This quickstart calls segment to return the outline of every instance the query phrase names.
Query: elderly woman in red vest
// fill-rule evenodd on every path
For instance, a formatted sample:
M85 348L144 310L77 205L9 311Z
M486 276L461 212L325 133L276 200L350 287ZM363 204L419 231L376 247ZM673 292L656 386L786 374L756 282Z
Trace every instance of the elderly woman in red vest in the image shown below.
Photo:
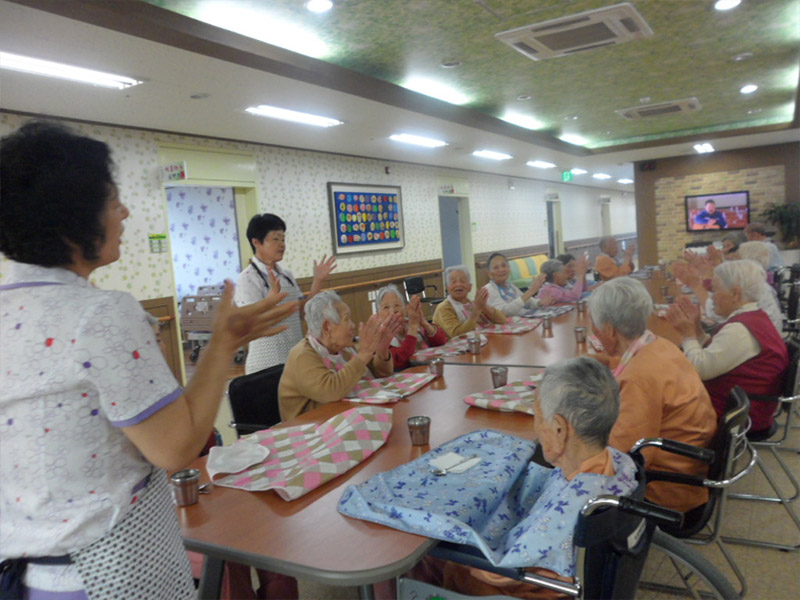
M700 328L700 310L686 297L680 298L678 304L673 305L667 315L670 321L683 336L682 348L703 379L717 413L722 414L732 387L739 385L750 395L779 395L782 381L789 362L786 345L767 315L757 304L758 295L763 282L763 271L757 263L747 260L725 262L715 267L712 282L714 311L726 320L709 337ZM774 407L773 403L755 402L751 404L750 416L754 433L772 427Z

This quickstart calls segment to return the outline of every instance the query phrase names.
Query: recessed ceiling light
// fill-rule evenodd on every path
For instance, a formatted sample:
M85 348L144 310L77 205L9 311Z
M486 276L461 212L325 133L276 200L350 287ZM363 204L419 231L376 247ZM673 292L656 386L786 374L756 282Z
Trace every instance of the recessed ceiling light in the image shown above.
M642 104L646 104L651 102L652 101L652 97L647 96L639 98L639 103Z
M323 13L329 11L332 7L334 3L330 0L310 0L306 3L306 7L309 11L317 13Z
M573 175L580 175L585 174L588 172L586 170L579 168L574 168L570 170Z
M574 114L573 115L569 115L563 118L565 119L563 120L570 121L578 120L579 116L580 115Z
M621 184L631 184L635 182L631 179L627 178L621 178L623 179L618 179L617 182Z
M612 176L608 174L602 173L596 173L592 175L592 177L599 180L603 180L610 179Z
M462 66L462 61L458 60L446 60L441 63L441 67L446 68L456 68Z
M582 146L586 144L587 140L581 136L576 134L565 134L561 136L560 135L560 139L565 142L575 145Z
M104 87L116 89L123 89L143 83L141 81L125 76L108 73L65 64L18 55L4 52L0 52L0 68L33 74L69 80Z
M526 164L529 166L542 169L547 169L552 168L556 166L555 164L550 162L539 160L535 160L533 161L528 161Z
M531 99L533 95L529 94L519 94L516 99L519 101L526 101Z
M534 130L542 128L545 124L534 117L517 113L506 113L501 119L505 121L524 128Z
M340 125L344 122L332 118L266 105L258 105L260 106L246 108L246 112L255 115L283 120L322 127L330 127Z
M197 100L203 100L208 98L212 95L208 93L197 93L190 95L190 99Z
M402 85L406 88L413 91L442 100L449 103L459 105L469 102L470 98L453 88L437 81L431 79L415 77L405 81Z
M439 140L422 136L413 135L413 134L402 133L400 134L392 134L389 139L399 142L431 148L446 146L446 142Z
M732 57L732 60L736 62L741 62L753 57L753 53L751 52L743 52Z
M713 146L709 143L698 143L693 146L694 150L698 153L707 153L714 152Z
M511 155L490 150L477 150L472 153L473 157L474 156L496 160L507 160L513 158Z
M719 11L726 11L735 8L741 4L741 0L716 0L718 1L714 4L714 8Z
M757 114L763 111L762 110L761 108L752 108L754 109L749 109L747 112L748 115Z
M740 88L740 93L745 94L749 94L753 93L758 90L758 86L754 84L748 84Z

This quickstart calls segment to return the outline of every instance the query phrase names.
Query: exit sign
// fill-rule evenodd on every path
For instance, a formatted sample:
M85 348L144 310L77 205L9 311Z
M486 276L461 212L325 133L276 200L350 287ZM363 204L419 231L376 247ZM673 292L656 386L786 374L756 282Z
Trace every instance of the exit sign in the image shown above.
M562 182L568 182L573 180L573 173L570 171L563 171L562 170L561 175Z

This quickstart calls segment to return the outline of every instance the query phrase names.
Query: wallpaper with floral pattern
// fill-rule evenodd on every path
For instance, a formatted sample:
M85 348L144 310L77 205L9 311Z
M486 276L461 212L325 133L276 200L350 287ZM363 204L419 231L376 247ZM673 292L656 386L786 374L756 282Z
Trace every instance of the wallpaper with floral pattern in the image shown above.
M546 243L545 194L556 190L561 197L565 240L600 236L599 196L608 196L619 209L612 213L612 231L618 233L636 231L634 194L603 190L596 188L515 178L515 190L508 190L509 177L291 149L97 125L67 122L74 130L106 142L112 147L121 197L130 209L131 215L125 222L121 260L95 271L90 279L101 288L128 291L138 299L176 295L171 252L150 254L148 234L168 232L166 192L161 176L158 152L159 143L252 152L257 166L256 190L260 211L278 213L287 223L287 251L283 262L298 278L312 276L313 261L332 251L327 182L339 182L401 186L404 205L405 248L338 258L338 273L441 258L437 176L461 177L468 180L474 253ZM0 112L0 135L6 135L23 124L29 117ZM0 282L9 264L0 259ZM390 175L384 171L388 163Z

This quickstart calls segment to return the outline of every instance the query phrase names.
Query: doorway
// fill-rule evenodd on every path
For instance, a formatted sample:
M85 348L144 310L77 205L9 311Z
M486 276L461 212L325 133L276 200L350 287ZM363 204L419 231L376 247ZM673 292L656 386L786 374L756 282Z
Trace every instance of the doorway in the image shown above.
M561 212L561 203L557 194L548 194L546 202L547 217L548 239L550 258L554 258L559 255L564 254L565 250L564 248L563 231Z
M439 205L440 225L442 244L443 269L449 266L454 266L462 263L462 251L460 235L460 212L459 203L462 198L456 197L439 196Z

